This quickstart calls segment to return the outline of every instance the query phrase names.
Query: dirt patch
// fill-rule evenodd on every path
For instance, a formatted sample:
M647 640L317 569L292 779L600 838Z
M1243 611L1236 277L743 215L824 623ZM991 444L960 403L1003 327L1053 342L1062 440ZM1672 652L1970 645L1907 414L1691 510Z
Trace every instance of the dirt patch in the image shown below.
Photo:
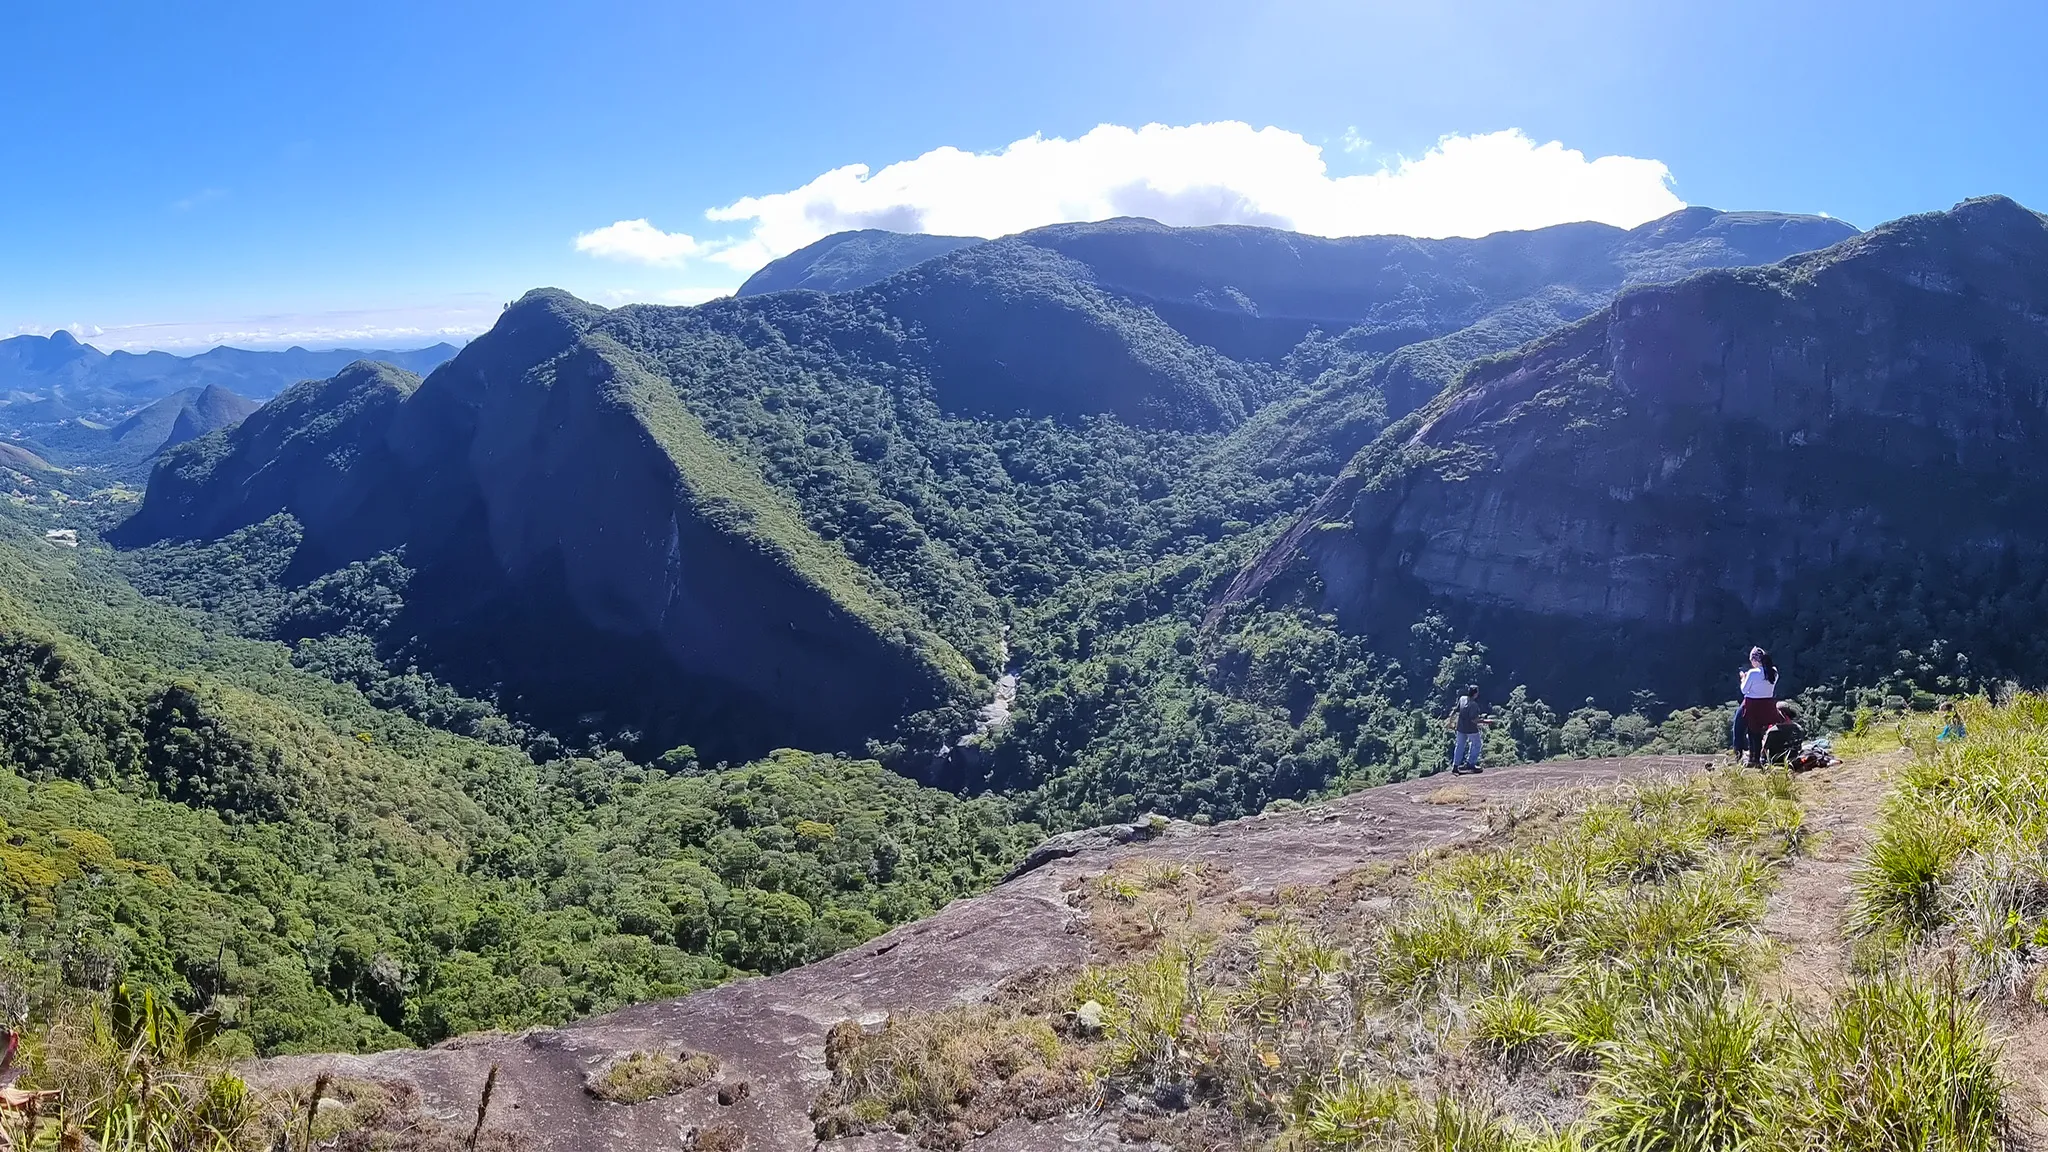
M1910 754L1902 751L1856 757L1800 777L1807 832L1801 854L1789 865L1769 901L1762 928L1778 949L1780 964L1762 983L1767 992L1816 999L1847 981L1850 973L1846 920L1851 901L1853 874L1874 833L1890 775L1907 762Z

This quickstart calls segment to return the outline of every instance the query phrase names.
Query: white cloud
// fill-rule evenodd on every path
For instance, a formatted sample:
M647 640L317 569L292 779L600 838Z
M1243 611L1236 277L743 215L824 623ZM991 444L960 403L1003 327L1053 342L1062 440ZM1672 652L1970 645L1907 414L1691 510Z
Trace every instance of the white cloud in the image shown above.
M688 234L665 232L655 227L645 218L621 221L578 235L575 239L576 250L604 258L649 264L679 264L700 253L704 247Z
M577 236L576 248L598 257L677 267L711 261L744 274L835 231L860 228L995 237L1054 223L1136 215L1175 225L1260 224L1320 235L1402 234L1423 237L1472 236L1586 220L1631 227L1683 207L1661 161L1614 155L1591 158L1558 142L1539 143L1518 130L1444 137L1419 157L1400 158L1371 172L1331 176L1323 148L1288 130L1220 122L1179 126L1153 124L1137 129L1104 124L1073 140L1032 136L985 154L945 146L873 171L862 163L835 168L794 189L747 197L704 213L711 222L739 226L735 233L715 240L662 231L645 219L625 220ZM1370 145L1354 126L1335 145L1354 156Z

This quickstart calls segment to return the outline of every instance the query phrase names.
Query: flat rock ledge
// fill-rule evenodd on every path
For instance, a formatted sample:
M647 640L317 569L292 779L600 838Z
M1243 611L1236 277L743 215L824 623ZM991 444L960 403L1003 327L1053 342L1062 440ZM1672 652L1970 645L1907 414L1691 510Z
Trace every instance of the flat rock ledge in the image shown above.
M522 1135L533 1149L568 1152L671 1152L689 1147L691 1131L722 1123L742 1130L748 1152L810 1152L817 1148L808 1106L829 1077L822 1054L825 1032L843 1019L876 1025L893 1013L928 1011L983 1000L1007 979L1041 968L1079 966L1093 959L1083 913L1063 898L1069 882L1098 875L1120 860L1139 858L1226 868L1246 892L1329 883L1372 863L1390 863L1422 850L1453 844L1485 831L1487 808L1554 789L1611 784L1647 774L1698 771L1711 757L1672 756L1550 762L1455 778L1436 776L1368 790L1328 802L1206 827L1154 818L1055 836L1034 850L1004 884L823 961L774 976L743 980L674 1000L644 1003L556 1028L460 1037L430 1049L351 1055L294 1056L253 1062L244 1070L260 1086L308 1082L319 1074L411 1084L428 1114L466 1130L490 1067L501 1069L488 1127ZM634 1105L605 1104L584 1092L585 1075L627 1052L687 1048L716 1055L720 1074L704 1087ZM1082 1115L1038 1125L1012 1122L976 1142L985 1151L1117 1148L1115 1117ZM832 1152L912 1148L909 1139L885 1131L831 1141Z

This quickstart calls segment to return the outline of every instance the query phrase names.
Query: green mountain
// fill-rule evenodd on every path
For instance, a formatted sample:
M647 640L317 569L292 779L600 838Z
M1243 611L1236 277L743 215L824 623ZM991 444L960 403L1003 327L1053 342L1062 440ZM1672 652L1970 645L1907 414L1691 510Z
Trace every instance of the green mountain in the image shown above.
M1647 688L1674 700L1712 698L1732 654L1766 640L1802 684L1895 682L1903 695L1919 680L1979 677L2038 679L2048 667L2034 622L2048 562L2037 511L2048 494L2048 413L2038 384L2048 369L2048 221L2008 200L1993 197L1894 222L1831 248L1764 268L1702 273L1669 285L1632 287L1594 315L1466 372L1458 385L1388 431L1226 592L1223 602L1299 600L1368 635L1403 631L1420 612L1437 611L1487 646L1512 678L1578 696Z
M122 510L76 488L0 503L0 972L14 1008L42 1021L121 979L224 1017L238 1051L361 1050L434 1041L459 1031L556 1021L823 956L990 883L1036 835L1000 805L924 789L873 764L791 751L714 775L683 754L646 769L612 755L533 758L500 740L468 739L427 725L294 663L286 646L241 638L225 627L250 601L193 610L144 598L129 581L134 568L90 536L91 522ZM43 533L66 526L87 535L80 547L54 546Z
M265 399L304 379L329 376L358 359L380 360L416 372L428 371L449 359L457 349L445 343L407 351L309 350L254 351L223 347L187 357L160 351L105 353L61 330L48 336L21 336L0 340L0 432L28 442L61 465L103 468L114 478L139 481L146 477L151 456L161 448L234 423L255 406L244 398Z
M616 747L644 760L685 742L709 759L742 760L782 745L878 754L898 769L954 787L1043 789L1048 820L1160 807L1230 814L1379 763L1413 740L1360 740L1354 718L1339 743L1309 754L1320 720L1299 688L1229 683L1240 659L1191 631L1207 598L1275 527L1307 505L1390 413L1379 366L1422 341L1438 363L1494 349L1516 315L1587 309L1642 270L1756 257L1852 232L1829 220L1691 211L1632 232L1589 224L1470 241L1320 240L1267 229L1172 229L1129 219L1056 228L954 249L846 293L771 293L687 308L596 308L559 293L533 293L427 381L362 365L284 394L238 428L184 445L162 460L139 511L115 536L164 594L203 600L240 534L285 514L295 530L271 596L368 596L376 610L248 617L245 626L366 687L413 669L571 747ZM1207 692L1264 733L1218 750L1213 729L1145 768L1116 767L1117 748L1166 738L1152 711ZM1140 638L1194 668L1150 669L1148 700L1072 711L1067 691L1105 675L1118 645ZM1435 637L1407 658L1429 665L1420 675L1358 666L1347 699L1421 703L1441 654ZM1006 670L1023 677L1015 724L1001 731L977 714ZM1316 661L1366 659L1333 635ZM340 633L357 637L346 662L330 651ZM1214 763L1214 779L1167 764Z
M68 464L100 468L116 479L145 481L158 452L222 428L232 427L258 408L259 404L218 385L183 388L151 403L110 427L75 419L38 429L30 442L49 455Z
M837 232L772 262L752 274L735 293L742 297L797 289L832 292L864 287L923 261L980 242L977 238L900 233L877 229Z
M1161 812L1211 820L1443 767L1446 693L1477 679L1496 703L1489 755L1500 760L1719 747L1728 654L1759 638L1778 648L1817 725L1846 723L1856 707L2038 674L2042 561L2026 510L2037 497L2044 224L2009 201L1983 201L1859 234L1816 219L1689 211L1631 232L1586 225L1470 241L1340 240L1111 220L952 248L842 292L772 291L691 308L603 308L537 291L425 379L394 365L353 362L161 453L140 504L102 470L54 467L25 443L0 445L0 974L40 1020L122 978L227 1018L238 1050L370 1049L567 1019L823 957L990 885L1044 832ZM128 436L234 415L220 395L134 421Z

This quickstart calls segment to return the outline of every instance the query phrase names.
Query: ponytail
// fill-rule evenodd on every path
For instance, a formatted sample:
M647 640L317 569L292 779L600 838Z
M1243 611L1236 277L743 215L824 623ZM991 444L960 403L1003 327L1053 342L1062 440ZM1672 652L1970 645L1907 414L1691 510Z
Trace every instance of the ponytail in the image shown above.
M1775 686L1779 676L1778 668L1768 652L1763 652L1761 656L1762 667L1768 682Z

